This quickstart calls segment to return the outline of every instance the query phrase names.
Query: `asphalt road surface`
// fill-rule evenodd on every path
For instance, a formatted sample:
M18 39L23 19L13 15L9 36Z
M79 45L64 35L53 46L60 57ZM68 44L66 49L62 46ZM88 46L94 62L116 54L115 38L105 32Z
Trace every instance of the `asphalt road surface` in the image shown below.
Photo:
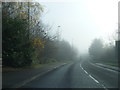
M28 83L22 87L20 88L102 88L107 90L109 88L118 88L118 72L113 70L108 69L92 64L88 61L75 61L77 62L72 62L63 66L52 71L47 73L47 74L44 75L39 77L36 79Z
M2 67L2 58L0 58L0 67Z

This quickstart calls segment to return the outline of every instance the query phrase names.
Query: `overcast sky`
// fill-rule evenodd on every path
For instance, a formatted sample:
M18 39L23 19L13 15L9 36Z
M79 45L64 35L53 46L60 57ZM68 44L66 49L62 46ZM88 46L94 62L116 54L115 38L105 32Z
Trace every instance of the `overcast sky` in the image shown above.
M120 0L73 0L69 0L64 1L60 0L47 0L43 2L43 0L39 0L40 4L42 4L44 8L44 12L42 18L43 22L47 24L52 25L54 30L57 30L59 25L60 27L59 29L61 33L61 37L70 42L71 44L73 40L73 45L77 47L81 54L82 53L86 53L91 43L94 38L100 38L106 41L107 41L109 36L116 30L117 30L118 18L118 1L120 1Z

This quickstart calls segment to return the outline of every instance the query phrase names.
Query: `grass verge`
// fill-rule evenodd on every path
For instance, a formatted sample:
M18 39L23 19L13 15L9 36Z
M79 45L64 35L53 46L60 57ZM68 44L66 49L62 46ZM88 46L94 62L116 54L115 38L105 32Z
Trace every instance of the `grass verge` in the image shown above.
M118 67L118 63L102 63L104 64L116 67Z
M61 63L59 62L49 62L51 63L41 64L36 64L26 67L17 68L7 67L3 67L2 70L4 72L13 71L17 71L28 70L40 68L54 64Z

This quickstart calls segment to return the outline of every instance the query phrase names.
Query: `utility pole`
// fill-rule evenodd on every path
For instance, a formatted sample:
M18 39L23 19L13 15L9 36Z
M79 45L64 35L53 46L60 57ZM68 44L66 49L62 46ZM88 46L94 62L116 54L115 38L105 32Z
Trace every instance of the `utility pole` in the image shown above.
M72 51L71 49L72 57L72 61L73 59L73 37L72 40Z

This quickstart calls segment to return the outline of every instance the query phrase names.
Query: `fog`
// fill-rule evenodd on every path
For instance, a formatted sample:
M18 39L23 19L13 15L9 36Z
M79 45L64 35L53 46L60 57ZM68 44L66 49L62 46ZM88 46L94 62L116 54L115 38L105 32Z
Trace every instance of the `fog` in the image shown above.
M7 1L0 4L2 18L1 19L2 23L1 27L2 33L1 37L2 37L1 42L2 50L0 53L0 84L3 89L8 88L92 88L102 88L106 89L111 88L118 88L118 75L120 70L119 65L119 58L118 51L120 51L120 41L117 35L119 34L118 29L118 14L118 0L40 0L36 2L33 0L26 0L22 2L22 0L2 0ZM119 11L120 9L120 1L119 3ZM27 2L32 1L34 2Z
M57 2L53 0L49 1L42 1L42 0L38 2L44 7L44 11L41 18L43 22L49 24L51 27L52 25L53 30L59 30L59 31L61 34L61 39L64 39L71 43L73 46L77 47L80 53L84 53L88 52L88 49L90 45L94 38L100 38L104 40L107 44L109 41L109 39L113 33L117 30L118 20L118 1L120 0L78 0L72 1L74 0L66 1L57 0ZM59 26L61 27L58 27Z

